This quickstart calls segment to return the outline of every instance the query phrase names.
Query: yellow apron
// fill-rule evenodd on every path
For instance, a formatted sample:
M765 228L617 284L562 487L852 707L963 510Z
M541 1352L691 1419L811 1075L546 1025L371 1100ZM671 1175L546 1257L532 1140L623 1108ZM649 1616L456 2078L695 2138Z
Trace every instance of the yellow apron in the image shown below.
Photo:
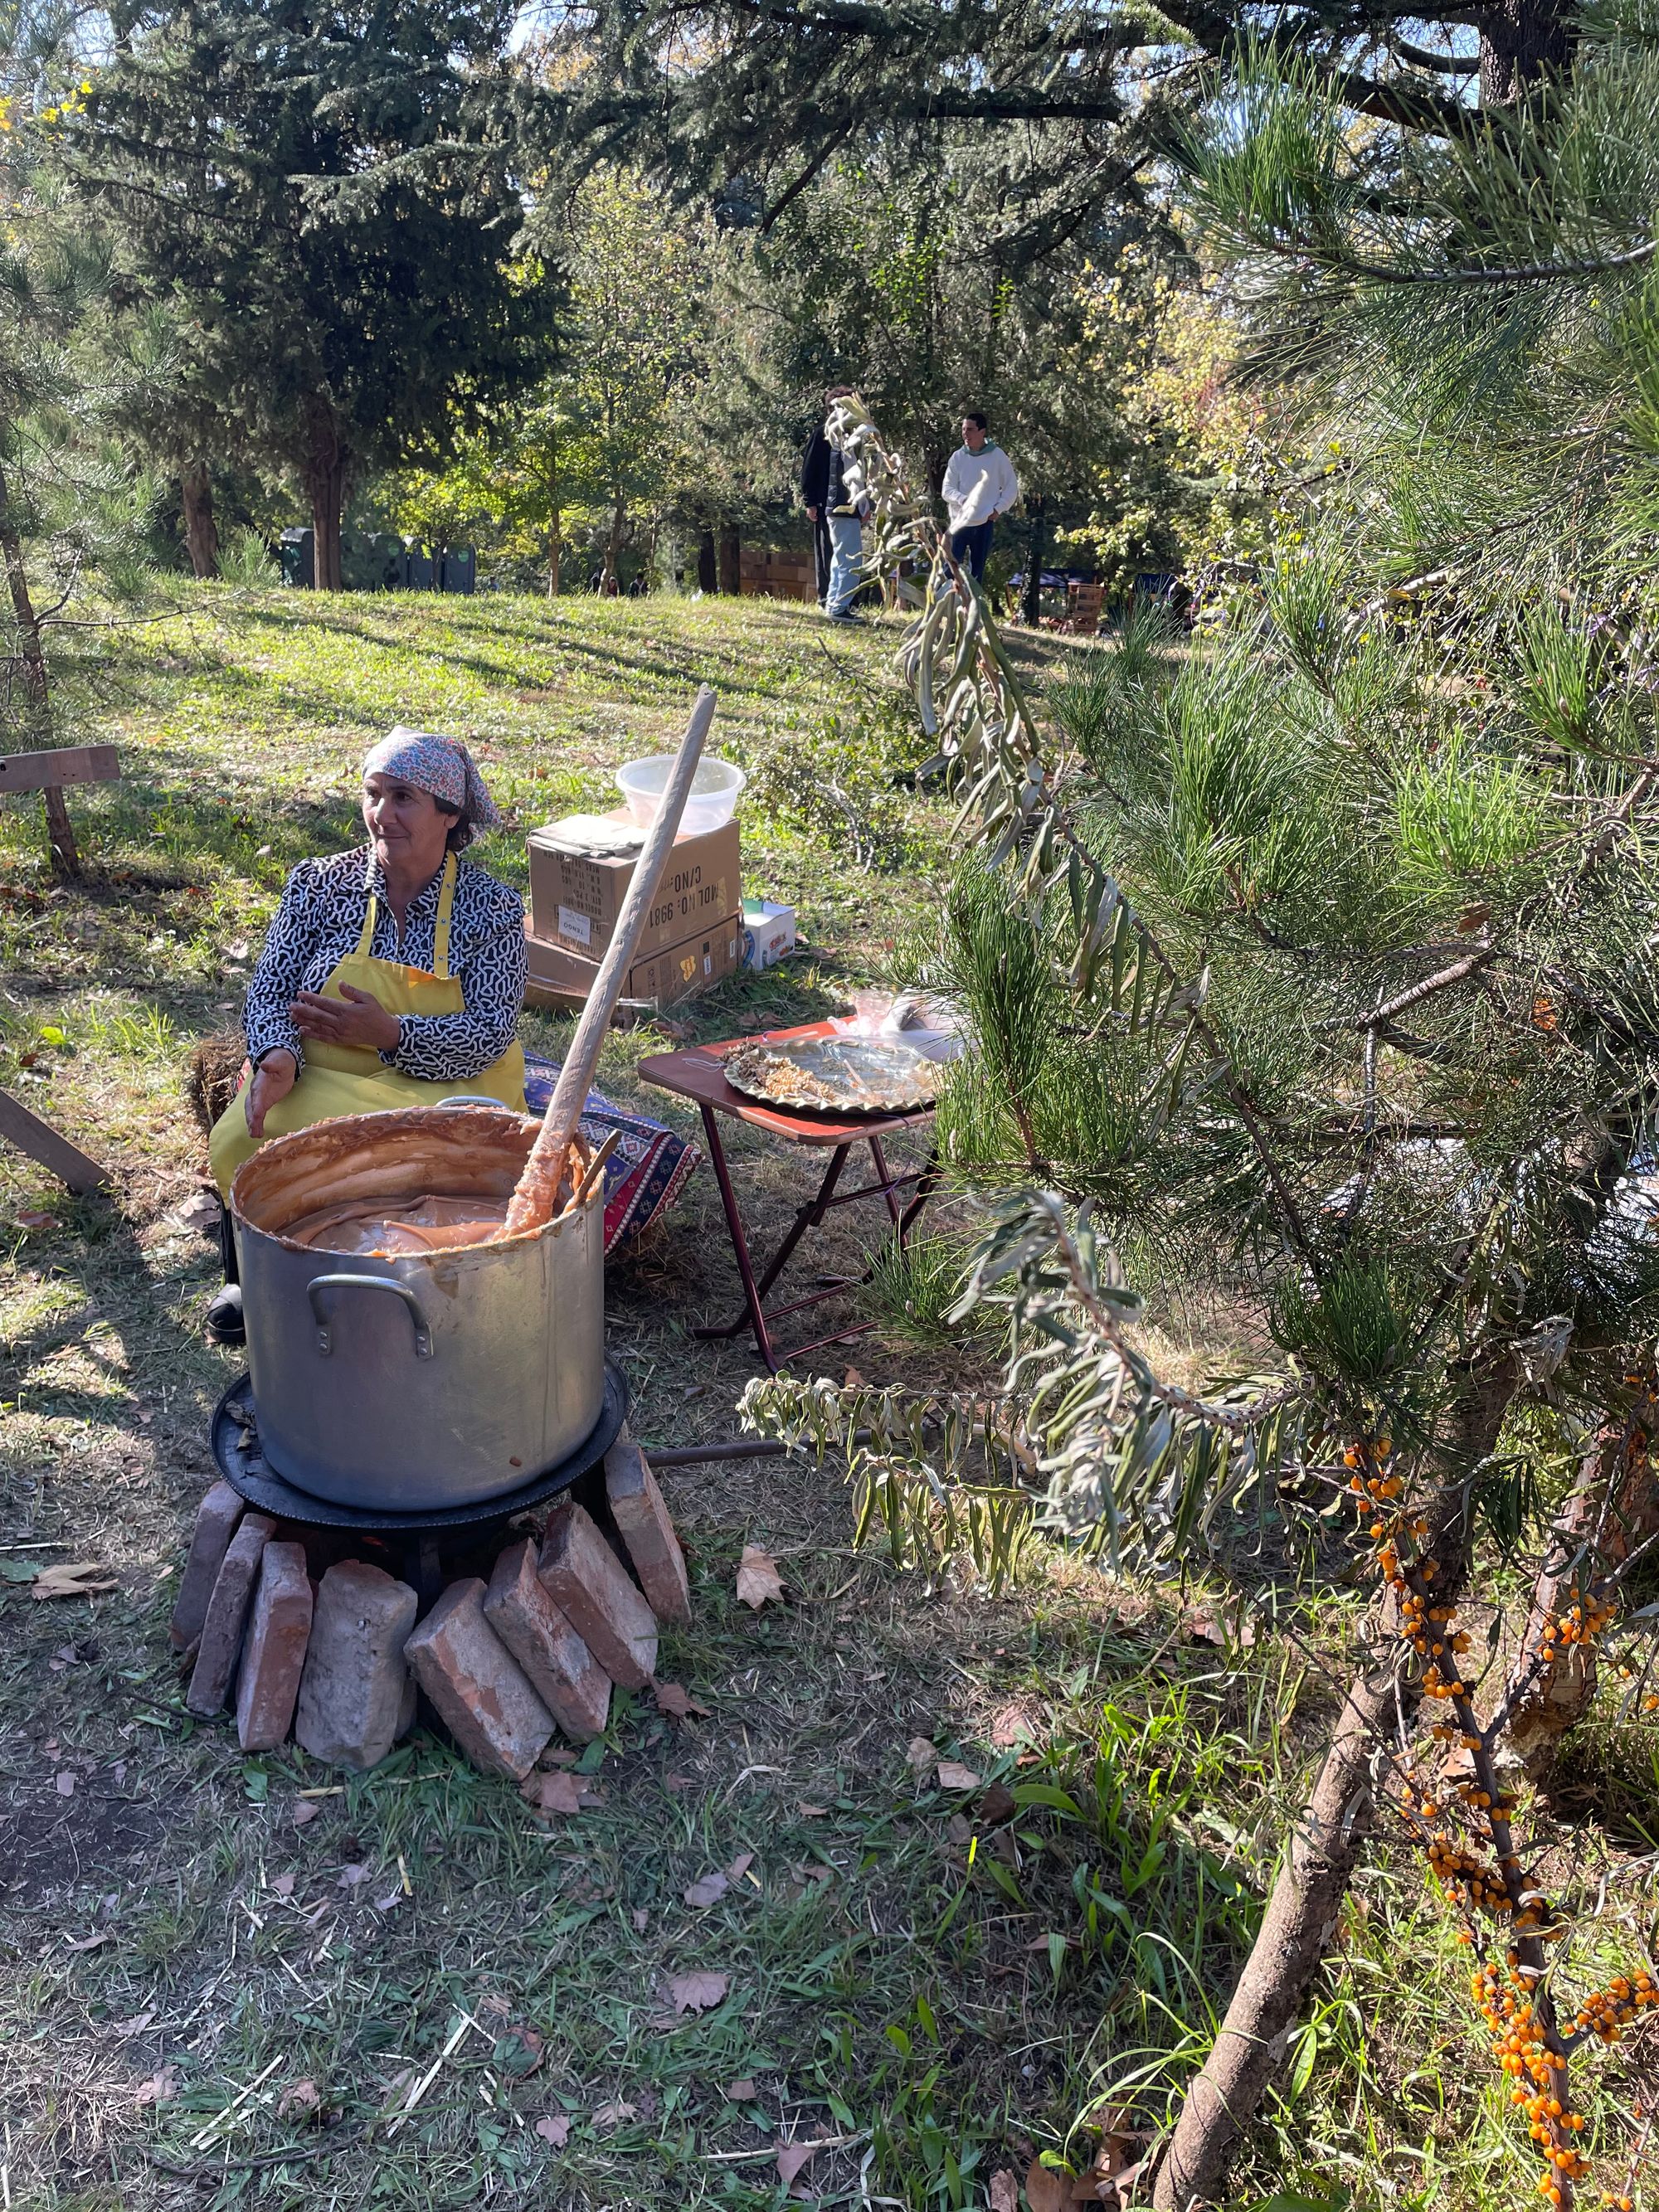
M441 1102L453 1096L484 1094L521 1113L526 1110L524 1054L516 1040L497 1060L468 1079L448 1084L419 1079L382 1062L374 1048L307 1039L304 1045L305 1066L292 1091L269 1110L264 1124L266 1139L337 1116ZM372 994L393 1016L434 1016L465 1011L462 985L449 974L449 934L457 866L453 854L446 862L434 928L434 974L374 957L371 953L377 919L377 901L372 892L356 952L337 963L321 994L343 999L343 984ZM226 1194L238 1167L259 1147L246 1128L245 1083L210 1133L210 1170L222 1194Z

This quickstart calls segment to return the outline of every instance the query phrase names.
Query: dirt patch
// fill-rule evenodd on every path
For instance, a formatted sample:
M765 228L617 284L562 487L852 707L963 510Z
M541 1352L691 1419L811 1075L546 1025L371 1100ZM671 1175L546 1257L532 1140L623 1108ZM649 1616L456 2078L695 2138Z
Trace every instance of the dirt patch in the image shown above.
M104 1769L88 1776L65 1766L33 1783L16 1784L0 1804L0 1920L13 1913L45 1914L66 1905L83 1887L132 1876L155 1854L166 1825L155 1807L127 1793L116 1769ZM75 1782L72 1794L63 1794L56 1774L65 1773Z

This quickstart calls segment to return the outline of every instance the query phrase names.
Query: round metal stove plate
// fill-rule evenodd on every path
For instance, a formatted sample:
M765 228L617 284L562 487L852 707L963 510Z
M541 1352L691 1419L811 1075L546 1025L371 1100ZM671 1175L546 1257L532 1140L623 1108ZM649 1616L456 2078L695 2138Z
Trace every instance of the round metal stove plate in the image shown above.
M352 1507L314 1496L286 1481L268 1466L262 1455L250 1377L245 1373L229 1384L215 1409L210 1431L213 1456L223 1477L252 1506L276 1518L312 1527L392 1533L459 1528L503 1520L541 1503L573 1485L603 1458L620 1432L629 1409L628 1385L619 1369L607 1359L600 1418L586 1440L571 1454L511 1492L483 1500L440 1510L404 1512Z

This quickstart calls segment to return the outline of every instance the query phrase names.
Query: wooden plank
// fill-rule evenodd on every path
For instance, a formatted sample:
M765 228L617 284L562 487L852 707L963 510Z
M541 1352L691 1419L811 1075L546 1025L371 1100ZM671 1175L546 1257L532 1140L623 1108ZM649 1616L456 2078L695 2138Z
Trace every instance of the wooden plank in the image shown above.
M83 1193L107 1185L111 1178L108 1170L89 1158L5 1091L0 1089L0 1138L4 1138L49 1170L74 1192Z
M17 793L119 780L120 773L117 748L109 744L0 756L0 793Z

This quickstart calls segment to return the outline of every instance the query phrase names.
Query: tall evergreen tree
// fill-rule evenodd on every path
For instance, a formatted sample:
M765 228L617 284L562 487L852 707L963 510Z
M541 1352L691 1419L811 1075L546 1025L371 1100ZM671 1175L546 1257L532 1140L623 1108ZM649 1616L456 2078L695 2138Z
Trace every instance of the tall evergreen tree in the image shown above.
M522 212L511 166L514 78L504 54L517 11L505 0L397 0L384 8L349 0L319 9L298 0L191 0L174 7L123 0L112 12L113 58L99 75L73 156L76 180L118 228L132 290L163 300L187 333L180 417L217 423L246 457L297 483L313 517L318 586L339 588L341 511L350 483L447 436L468 409L533 375L546 295L509 281L510 255Z
M1139 629L1054 696L1054 744L1025 704L982 606L942 565L905 648L922 707L1012 900L966 881L954 900L940 979L972 1012L975 1048L942 1101L940 1146L958 1175L1007 1199L973 1288L1011 1305L1023 1331L1008 1389L1056 1519L1140 1560L1210 1559L1276 1607L1297 1577L1328 1595L1358 1569L1376 1601L1353 1617L1357 1666L1267 1896L1261 1934L1164 2150L1154 2200L1166 2212L1225 2201L1227 2161L1280 2064L1373 1822L1386 1802L1427 1864L1476 1970L1472 1988L1545 2167L1540 2193L1565 2212L1586 2174L1582 2057L1600 2035L1598 1890L1557 1863L1527 1781L1540 1741L1584 1707L1611 1622L1638 1689L1656 1670L1651 1613L1630 1598L1630 1567L1659 1536L1654 1454L1659 1254L1644 1196L1659 1098L1653 653L1659 46L1644 0L1596 9L1560 70L1516 66L1501 100L1439 135L1362 131L1324 60L1260 55L1218 86L1209 127L1183 149L1214 241L1242 264L1259 304L1257 373L1278 379L1341 451L1265 564L1260 596L1214 648L1165 665ZM1116 1250L1145 1283L1232 1285L1281 1353L1262 1376L1190 1393L1148 1367ZM1532 1608L1504 1649L1492 1545L1527 1537L1538 1572ZM905 1425L865 1398L840 1416L890 1469ZM1474 1582L1495 1625L1485 1670L1458 1616ZM1638 1950L1611 1986L1654 2002L1654 1967Z

